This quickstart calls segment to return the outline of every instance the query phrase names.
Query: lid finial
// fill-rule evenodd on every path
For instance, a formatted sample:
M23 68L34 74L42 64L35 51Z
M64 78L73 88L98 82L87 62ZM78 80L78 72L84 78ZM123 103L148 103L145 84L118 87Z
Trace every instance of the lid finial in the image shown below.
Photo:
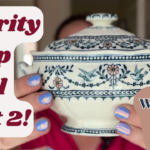
M96 14L88 15L86 18L87 21L90 22L95 26L106 26L111 25L111 23L118 20L118 16L116 14L114 15L106 13L98 13Z

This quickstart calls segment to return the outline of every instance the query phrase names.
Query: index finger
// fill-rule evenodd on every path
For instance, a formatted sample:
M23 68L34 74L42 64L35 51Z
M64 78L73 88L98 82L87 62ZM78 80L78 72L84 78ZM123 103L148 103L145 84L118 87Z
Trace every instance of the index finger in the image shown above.
M31 75L27 75L15 80L14 83L14 91L15 95L17 98L22 97L29 94L39 90L41 88L42 84L42 80L39 74L29 74Z

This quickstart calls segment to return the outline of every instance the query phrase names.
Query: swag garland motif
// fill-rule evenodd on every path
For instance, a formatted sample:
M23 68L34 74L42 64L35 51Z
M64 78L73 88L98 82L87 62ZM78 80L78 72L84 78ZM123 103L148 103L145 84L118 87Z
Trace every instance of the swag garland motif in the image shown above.
M42 76L40 77L44 77L47 75L46 79L43 79L43 85L44 87L46 83L47 84L53 74L55 77L55 79L53 81L53 86L48 85L50 89L54 89L56 88L58 90L63 89L67 89L70 87L69 85L65 86L64 85L63 81L66 80L71 84L73 84L76 86L80 86L84 88L87 87L91 87L91 88L95 86L99 87L101 85L107 83L105 82L109 82L112 89L115 89L116 85L117 87L119 82L120 82L129 86L141 86L150 84L150 80L148 80L145 82L143 82L144 77L148 74L148 71L144 71L144 68L138 69L137 64L135 67L134 72L131 72L131 70L129 70L125 64L103 64L105 65L100 65L99 68L93 69L93 70L88 72L83 69L79 68L80 72L78 75L78 77L82 78L82 80L81 82L77 81L72 80L74 79L69 79L66 75L68 72L73 73L74 73L73 67L75 66L73 65L69 66L69 65L64 66L66 65L60 66L61 65L53 66L45 66L45 68L44 73L40 73L40 67L37 72L38 73ZM102 81L100 82L94 83L95 80L97 76L99 77L99 81ZM128 78L132 79L134 81L132 82L128 82ZM147 66L149 69L150 72L150 66L148 63Z

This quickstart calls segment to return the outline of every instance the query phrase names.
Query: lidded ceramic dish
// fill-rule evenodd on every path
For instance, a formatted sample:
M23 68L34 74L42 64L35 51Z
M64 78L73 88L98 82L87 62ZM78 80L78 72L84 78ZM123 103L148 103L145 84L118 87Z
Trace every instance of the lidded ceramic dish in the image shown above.
M110 24L118 19L116 15L102 13L100 14L95 14L87 16L87 20L94 25L81 31L66 38L52 43L46 47L45 51L39 52L30 52L33 56L33 62L32 66L28 66L23 62L19 62L19 67L24 74L39 73L43 79L43 84L42 89L50 91L55 99L52 109L59 114L68 118L68 122L62 126L62 131L72 134L86 135L91 136L117 136L116 130L116 126L118 123L114 116L114 111L117 106L124 103L133 104L133 100L136 93L143 88L150 86L150 42L137 37L133 34L112 25ZM117 114L122 114L121 110L118 110ZM127 113L123 115L127 117Z

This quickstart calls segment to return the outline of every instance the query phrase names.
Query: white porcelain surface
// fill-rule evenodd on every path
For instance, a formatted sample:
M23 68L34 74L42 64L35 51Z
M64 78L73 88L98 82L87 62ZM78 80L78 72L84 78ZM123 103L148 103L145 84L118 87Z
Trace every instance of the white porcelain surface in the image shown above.
M33 64L29 67L23 62L19 63L19 67L25 74L38 73L43 77L43 83L42 90L49 90L53 95L55 99L52 109L59 114L68 118L68 122L62 127L63 131L71 134L75 134L93 136L117 136L116 131L116 126L118 122L114 116L114 111L117 106L124 103L133 104L133 100L136 93L141 89L150 85L150 81L149 77L150 73L150 42L142 39L138 38L133 34L111 25L109 24L117 19L117 16L108 14L94 14L87 17L87 20L93 23L93 26L68 37L68 38L53 42L45 48L45 51L39 52L31 52L33 59Z

